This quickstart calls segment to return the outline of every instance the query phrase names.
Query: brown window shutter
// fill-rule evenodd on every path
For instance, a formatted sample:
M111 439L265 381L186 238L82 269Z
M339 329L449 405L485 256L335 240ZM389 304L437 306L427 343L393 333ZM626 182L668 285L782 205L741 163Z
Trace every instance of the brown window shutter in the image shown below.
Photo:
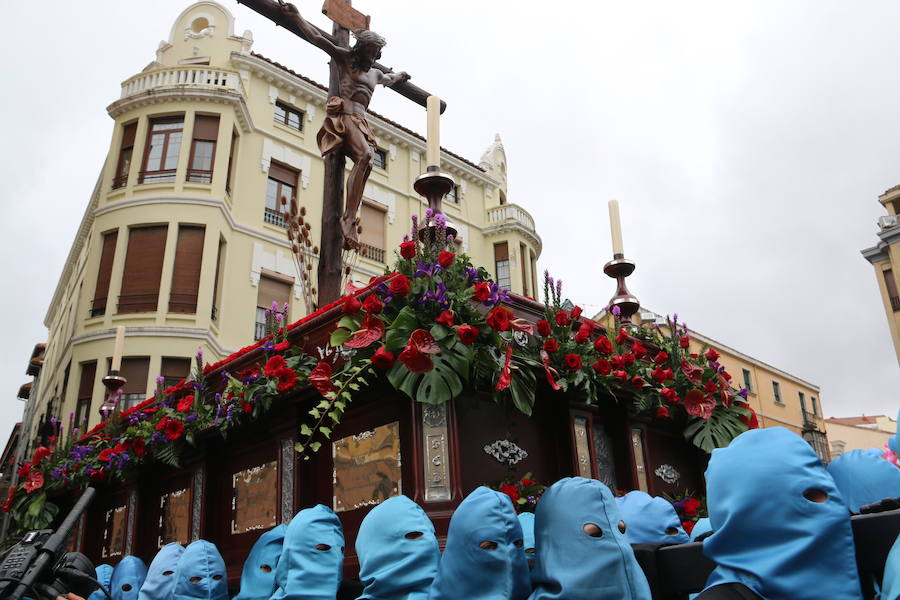
M203 226L183 226L179 226L169 303L169 312L194 314L196 310L202 259L205 230Z
M887 269L883 271L883 275L887 291L889 296L893 298L898 297L898 289L896 281L893 275L892 269Z
M295 189L297 185L298 172L294 170L273 162L270 164L269 177L288 185Z
M123 150L134 146L135 139L137 126L137 121L124 126L123 131L123 135L121 147Z
M136 393L139 394L144 394L147 390L149 370L149 357L127 357L122 359L120 373L127 381L123 389L123 393L128 394Z
M360 208L360 223L362 227L362 231L360 235L360 241L364 243L379 249L385 249L385 212L363 202Z
M134 228L130 230L121 291L118 306L118 312L123 313L156 311L166 242L167 226L157 226Z
M117 240L117 231L113 231L103 235L102 248L97 280L94 297L91 309L91 316L96 316L105 314L110 281Z
M78 399L90 399L92 396L95 376L96 374L96 362L91 362L81 364L81 376L78 391Z
M214 141L217 140L219 125L219 116L213 116L197 115L195 119L193 133L193 139L208 140Z
M494 244L495 261L506 260L510 259L509 258L508 243L506 242Z
M261 275L259 283L257 307L263 308L267 308L271 307L273 301L278 303L280 307L289 301L290 296L291 284L284 280L264 275Z
M218 293L220 282L222 263L224 257L226 242L220 238L218 247L215 272L214 277L214 283L212 303L212 319L217 321L219 306Z
M174 378L181 379L185 378L190 374L191 366L191 358L181 358L163 357L161 363L161 370L160 375L166 378Z

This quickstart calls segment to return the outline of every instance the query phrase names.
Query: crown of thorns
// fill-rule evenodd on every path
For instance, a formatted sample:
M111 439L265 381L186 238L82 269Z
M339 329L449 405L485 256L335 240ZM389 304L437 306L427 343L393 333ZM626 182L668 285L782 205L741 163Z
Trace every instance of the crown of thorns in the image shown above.
M370 30L358 29L352 32L354 37L359 43L376 45L383 48L386 44L386 39L378 34Z

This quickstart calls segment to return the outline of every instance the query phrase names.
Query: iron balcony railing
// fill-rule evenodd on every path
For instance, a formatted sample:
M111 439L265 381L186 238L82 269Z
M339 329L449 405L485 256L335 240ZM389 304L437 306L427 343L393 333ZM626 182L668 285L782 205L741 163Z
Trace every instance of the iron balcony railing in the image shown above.
M176 173L176 169L166 169L168 170L145 171L140 171L139 183L143 184L148 183L173 182L175 181Z
M168 309L170 313L192 314L196 312L198 294L180 293L176 293L170 293Z
M187 182L209 184L212 180L212 170L188 169L186 178Z
M119 313L150 312L155 312L157 309L158 297L158 293L153 294L140 294L120 295L118 298L118 307L117 309Z

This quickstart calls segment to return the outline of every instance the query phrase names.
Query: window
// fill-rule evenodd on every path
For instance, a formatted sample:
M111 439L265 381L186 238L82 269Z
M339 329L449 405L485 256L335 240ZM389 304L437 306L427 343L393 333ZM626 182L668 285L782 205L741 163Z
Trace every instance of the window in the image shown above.
M373 166L383 169L387 169L387 155L386 151L379 148L376 148L374 152L373 161Z
M446 197L447 200L454 203L459 204L459 198L458 194L459 190L459 185L453 185L448 193Z
M151 121L144 158L144 165L139 178L139 183L169 182L174 181L179 156L183 130L183 116L155 120Z
M136 122L124 126L121 147L112 186L113 190L126 185L132 158L137 124Z
M526 296L530 296L529 291L527 269L526 261L524 259L527 255L527 251L524 244L520 243L520 257L522 257L522 260L520 260L521 272L523 287L523 294Z
M122 283L118 304L118 313L149 312L156 312L167 234L167 226L157 226L134 228L130 230Z
M90 314L91 317L99 316L105 314L113 263L117 240L117 231L112 231L103 235L102 242L102 247L94 298L92 302Z
M499 201L500 205L503 205L507 203L507 199L505 194L501 189L499 192Z
M219 124L219 116L197 115L194 120L193 137L187 175L187 181L191 182L208 184L212 182L212 175Z
M94 383L96 372L96 361L86 363L82 363L75 414L75 425L83 434L86 430L86 426L89 419Z
M205 230L203 226L183 226L178 227L178 237L175 256L168 310L173 313L179 313L192 314L196 313L197 301L203 250Z
M815 416L819 415L816 398L811 396L810 399L811 406L812 410L812 414Z
M285 217L286 207L295 194L298 172L278 164L272 163L269 170L269 176L267 182L266 200L264 216L264 222L281 227L285 227Z
M743 376L744 386L749 392L754 392L751 373L749 369L743 368L742 371Z
M496 282L501 289L509 290L511 285L511 278L508 247L507 241L494 245Z
M801 412L805 421L805 417L807 413L804 394L801 390L801 392L798 392L798 396L801 409Z
M233 130L231 138L228 163L226 178L226 193L231 193L231 186L233 165L235 156L236 145L238 136Z
M265 335L265 327L266 323L265 310L271 308L273 303L277 303L280 308L288 303L293 279L263 269L259 282L257 306L255 313L254 339L259 339Z
M163 357L161 363L160 376L163 376L163 387L166 388L176 385L190 374L191 366L191 358L179 358Z
M302 131L303 123L303 117L304 113L298 109L280 101L277 101L275 107L274 117L276 122L298 131Z
M776 404L783 405L783 403L780 392L780 384L776 381L772 381L773 392L774 396L774 400Z
M892 269L887 269L882 272L885 283L887 293L893 311L900 311L900 295L898 292L896 281L893 275Z
M360 245L361 243L360 253L364 256L376 262L384 263L385 259L385 212L364 202L360 207L360 222L362 230L359 237Z
M122 389L123 394L118 407L119 410L127 410L147 398L147 390L149 370L149 357L123 357L120 369L120 375L126 379L126 382Z
M223 273L221 265L224 261L226 242L220 238L218 247L216 267L213 292L211 318L214 322L218 319L219 311L219 306L218 291L222 285L221 280Z

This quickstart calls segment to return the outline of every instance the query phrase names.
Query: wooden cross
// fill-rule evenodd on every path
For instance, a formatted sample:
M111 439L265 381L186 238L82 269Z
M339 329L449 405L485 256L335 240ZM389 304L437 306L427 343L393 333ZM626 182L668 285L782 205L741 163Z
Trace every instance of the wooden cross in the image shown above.
M324 306L340 297L343 272L342 254L346 244L345 233L342 229L346 151L338 151L325 154L325 167L320 251L318 269L318 306ZM314 39L317 34L338 48L350 50L349 37L351 29L368 29L370 18L352 8L350 0L326 0L322 11L334 21L331 35L306 21L307 31L285 15L282 3L277 0L236 0L309 42L321 47ZM431 94L412 84L406 79L398 78L390 68L374 62L370 68L383 72L392 82L385 84L398 93L424 107ZM330 63L328 98L341 97L341 66L333 57ZM441 113L445 110L446 104L441 102ZM363 184L368 175L367 171L363 176ZM360 185L357 178L356 188Z

